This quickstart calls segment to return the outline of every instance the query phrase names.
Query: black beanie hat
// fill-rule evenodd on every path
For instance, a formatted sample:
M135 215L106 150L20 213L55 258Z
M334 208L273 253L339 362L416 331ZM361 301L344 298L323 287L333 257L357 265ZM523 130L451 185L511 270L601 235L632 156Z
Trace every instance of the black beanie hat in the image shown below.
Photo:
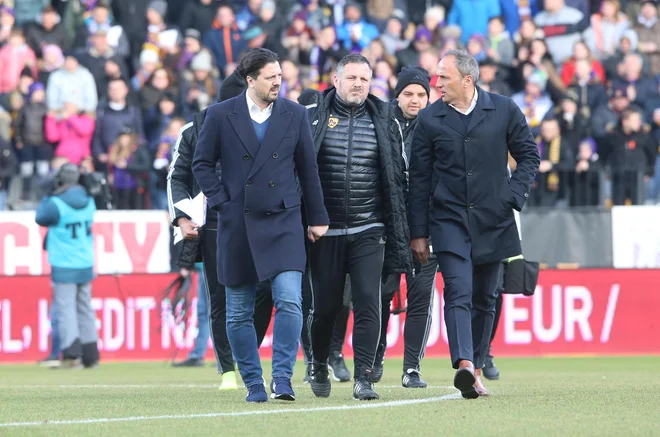
M244 78L240 74L237 68L233 73L222 82L219 92L219 97L218 102L222 102L231 98L239 96L241 93L247 89L247 83Z
M430 94L430 77L427 71L421 67L417 66L415 67L409 67L402 70L398 76L398 80L394 92L394 97L397 98L406 87L411 84L417 84L422 86L425 90L428 97Z
M305 106L315 103L316 99L320 92L311 88L307 88L303 90L298 98L298 104Z

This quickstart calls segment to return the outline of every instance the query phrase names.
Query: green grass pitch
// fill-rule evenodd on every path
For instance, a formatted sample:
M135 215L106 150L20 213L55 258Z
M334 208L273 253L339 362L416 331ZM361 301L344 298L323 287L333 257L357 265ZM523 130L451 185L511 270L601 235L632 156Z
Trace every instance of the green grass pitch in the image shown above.
M365 403L352 400L352 383L334 383L330 399L317 399L302 381L304 366L299 362L293 379L298 401L290 403L272 400L263 405L249 405L244 402L245 390L222 392L217 390L220 378L210 363L204 368L175 369L164 363L107 363L95 370L49 370L32 365L0 366L0 436L251 436L260 437L313 435L338 437L405 436L485 436L491 437L570 436L652 437L660 434L660 357L634 357L588 358L496 359L501 372L501 380L485 383L493 396L472 401L458 399L452 385L453 372L447 359L425 359L421 374L431 387L414 390L400 388L401 360L387 359L384 378L376 387L381 399L375 402Z

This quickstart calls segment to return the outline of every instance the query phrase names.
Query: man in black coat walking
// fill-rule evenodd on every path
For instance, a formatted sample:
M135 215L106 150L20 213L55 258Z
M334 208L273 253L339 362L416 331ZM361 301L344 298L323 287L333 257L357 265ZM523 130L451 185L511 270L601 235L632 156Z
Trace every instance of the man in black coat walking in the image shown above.
M464 397L472 399L489 394L481 382L481 370L487 355L494 316L500 261L522 253L512 209L520 211L526 201L540 162L538 150L523 114L510 98L486 92L476 86L480 70L476 60L463 51L449 50L438 66L438 86L443 98L420 113L413 140L410 168L409 214L411 245L415 258L425 265L431 252L427 237L432 236L433 247L445 284L445 305L444 310L452 364L457 371L454 383ZM517 163L516 171L509 177L507 167L509 151Z
M302 224L300 189L303 194L308 227L307 236L313 243L321 238L328 229L328 216L325 208L309 121L305 107L278 97L282 78L277 54L265 49L252 49L243 58L238 68L248 85L247 91L239 96L209 107L193 159L193 175L218 218L217 249L218 281L225 286L227 307L227 334L243 380L248 390L247 402L266 402L268 398L264 386L253 321L257 283L271 280L273 299L276 309L273 338L272 398L293 401L295 397L291 382L302 326L301 292L302 276L306 263L304 228ZM221 168L222 180L217 178L216 166Z

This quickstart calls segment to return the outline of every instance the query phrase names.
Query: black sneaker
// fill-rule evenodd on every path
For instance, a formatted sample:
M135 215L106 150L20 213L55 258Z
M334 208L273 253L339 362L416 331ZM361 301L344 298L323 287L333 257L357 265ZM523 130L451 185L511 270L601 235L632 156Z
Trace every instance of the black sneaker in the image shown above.
M421 376L418 370L412 369L408 369L402 377L402 386L405 388L427 388L427 383L421 379Z
M482 369L482 373L485 378L489 380L499 380L499 371L495 365L493 357L490 352L485 361L484 366Z
M311 378L310 373L312 369L312 363L308 363L306 369L305 378L304 376L303 383L306 384L311 382Z
M379 345L377 350L373 368L371 375L371 382L378 383L381 379L383 375L384 358L386 349L386 345Z
M204 360L202 359L193 359L189 358L184 361L178 362L173 363L172 366L175 367L204 367Z
M379 400L379 395L375 392L373 384L370 377L369 372L364 373L366 374L357 378L354 383L353 396L354 400Z
M310 385L315 396L327 398L330 394L331 390L331 383L327 364L320 364L314 363L309 373L310 379Z
M350 381L351 377L351 372L347 369L342 353L330 353L329 362L329 368L332 373L332 377L335 381L342 382L346 382Z

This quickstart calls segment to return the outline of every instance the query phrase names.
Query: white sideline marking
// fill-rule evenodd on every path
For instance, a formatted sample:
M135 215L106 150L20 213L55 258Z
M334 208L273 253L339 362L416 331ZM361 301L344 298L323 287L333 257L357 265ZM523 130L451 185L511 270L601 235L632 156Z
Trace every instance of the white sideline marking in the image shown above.
M259 415L275 415L293 413L305 413L335 411L353 410L358 409L369 409L404 406L457 399L461 399L461 395L458 393L448 395L418 399L370 403L364 403L348 405L325 407L290 409L264 410L245 411L229 413L213 413L178 415L140 416L113 418L105 418L74 420L61 420L30 422L18 422L0 423L0 427L27 427L47 425L69 425L140 421L159 420L182 419L226 417L233 417Z
M216 384L155 384L151 385L145 384L121 384L113 385L109 384L53 385L0 385L0 389L91 389L148 389L177 388L217 388L220 383ZM332 389L353 389L353 384L345 384L339 385L338 383L332 385ZM376 383L375 388L392 389L405 389L400 385L377 385ZM428 386L427 389L456 389L452 386ZM301 389L309 387L307 383L306 385L295 385L294 388Z

